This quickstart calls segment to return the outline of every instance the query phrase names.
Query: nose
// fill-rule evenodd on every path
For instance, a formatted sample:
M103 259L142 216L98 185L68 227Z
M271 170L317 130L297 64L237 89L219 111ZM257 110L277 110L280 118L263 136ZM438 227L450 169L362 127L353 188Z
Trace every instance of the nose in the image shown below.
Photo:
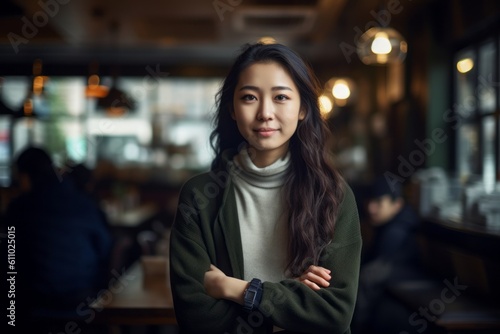
M259 107L257 115L257 119L260 121L265 121L272 120L274 116L274 104L273 104L271 99L262 99L261 104L260 102Z

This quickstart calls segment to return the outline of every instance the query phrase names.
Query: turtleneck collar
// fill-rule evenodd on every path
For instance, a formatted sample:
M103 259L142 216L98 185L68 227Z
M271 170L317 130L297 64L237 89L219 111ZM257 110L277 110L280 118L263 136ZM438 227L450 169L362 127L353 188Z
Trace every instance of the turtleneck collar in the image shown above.
M285 157L279 159L271 165L264 167L257 167L250 158L247 147L243 147L237 155L234 156L232 163L229 164L232 174L255 186L263 188L273 188L283 186L285 179L285 174L291 163L290 151L287 153Z

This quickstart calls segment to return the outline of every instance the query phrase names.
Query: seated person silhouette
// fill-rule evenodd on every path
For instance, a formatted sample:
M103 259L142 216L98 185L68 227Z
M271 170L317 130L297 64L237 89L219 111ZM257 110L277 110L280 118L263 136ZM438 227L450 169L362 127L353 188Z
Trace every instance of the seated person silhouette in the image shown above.
M54 310L64 310L76 314L77 306L89 298L95 298L98 291L107 285L109 258L112 239L107 226L95 202L58 174L48 154L40 148L29 147L19 155L16 162L17 180L22 192L20 196L12 201L7 209L6 218L8 226L14 226L16 235L16 254L17 278L16 305L21 317L27 317L26 321L49 314L58 314Z
M70 178L76 187L76 188L90 194L92 193L92 170L87 167L82 163L75 164L71 163L70 164L72 167L68 169L68 171L64 173L63 177Z
M392 300L386 290L391 285L402 281L415 279L421 277L416 236L416 232L418 225L418 216L412 208L404 202L402 190L399 184L391 185L383 177L379 177L372 185L367 195L367 218L372 230L372 237L362 255L359 286L357 302L353 325L354 333L388 333L392 331L384 326L384 330L378 329L382 318L381 313L388 312L394 316L394 310L384 309L385 305ZM407 317L402 316L402 323L408 323ZM393 318L388 325L397 323L397 319Z

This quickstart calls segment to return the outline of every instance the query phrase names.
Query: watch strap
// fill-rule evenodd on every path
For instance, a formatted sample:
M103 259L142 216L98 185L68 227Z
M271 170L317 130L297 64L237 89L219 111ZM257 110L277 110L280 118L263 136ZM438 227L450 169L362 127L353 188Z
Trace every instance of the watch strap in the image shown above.
M249 312L257 308L260 304L262 296L262 284L261 279L253 278L247 288L244 292L244 302L243 309Z

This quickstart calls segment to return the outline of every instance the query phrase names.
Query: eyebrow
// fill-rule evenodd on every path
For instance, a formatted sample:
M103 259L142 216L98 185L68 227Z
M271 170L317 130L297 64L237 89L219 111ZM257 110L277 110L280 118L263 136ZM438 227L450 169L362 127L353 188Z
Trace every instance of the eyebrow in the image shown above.
M245 85L239 89L239 91L246 90L260 91L260 89L258 87L249 85ZM271 88L272 91L286 90L293 91L290 87L284 86L276 86Z

